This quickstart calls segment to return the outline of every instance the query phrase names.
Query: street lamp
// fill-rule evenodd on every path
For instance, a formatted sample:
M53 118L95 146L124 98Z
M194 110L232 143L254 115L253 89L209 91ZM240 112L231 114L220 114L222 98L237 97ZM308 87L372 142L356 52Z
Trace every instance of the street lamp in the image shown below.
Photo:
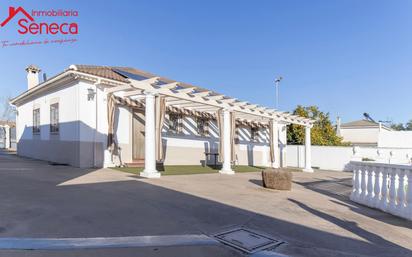
M278 109L279 105L279 85L280 81L284 78L281 76L280 76L276 78L275 81L276 98L276 109Z

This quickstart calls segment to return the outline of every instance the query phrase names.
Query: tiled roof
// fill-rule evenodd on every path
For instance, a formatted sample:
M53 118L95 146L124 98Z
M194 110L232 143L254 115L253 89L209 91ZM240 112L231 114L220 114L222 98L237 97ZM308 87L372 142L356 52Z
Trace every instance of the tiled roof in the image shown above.
M0 126L9 125L11 127L15 127L15 122L11 121L8 121L0 120Z
M105 78L119 81L128 83L128 80L123 76L122 76L114 71L113 72L113 67L104 66L84 65L75 65L77 71L93 75L98 76Z
M146 79L154 77L161 77L161 83L171 83L177 81L170 79L154 74L134 68L128 67L105 66L87 65L74 65L77 71L105 78L119 81L129 83L126 77L134 77L140 80ZM196 87L200 91L209 90L196 86L186 83L180 83L181 86Z
M371 127L379 127L379 125L378 123L362 119L364 120L359 120L346 123L342 124L341 123L341 127L366 127L364 126Z

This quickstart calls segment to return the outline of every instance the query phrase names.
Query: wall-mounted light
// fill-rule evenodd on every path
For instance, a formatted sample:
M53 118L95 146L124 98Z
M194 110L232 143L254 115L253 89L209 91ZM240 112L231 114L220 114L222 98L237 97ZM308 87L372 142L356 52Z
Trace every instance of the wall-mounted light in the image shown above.
M93 101L96 94L96 93L93 88L89 88L87 89L88 91L87 97L88 101Z

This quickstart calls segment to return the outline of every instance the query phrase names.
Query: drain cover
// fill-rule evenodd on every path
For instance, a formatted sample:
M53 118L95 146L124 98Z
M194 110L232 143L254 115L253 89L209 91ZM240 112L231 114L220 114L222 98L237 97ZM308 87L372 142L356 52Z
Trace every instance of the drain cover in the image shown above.
M282 244L283 242L270 237L259 232L244 228L238 228L219 233L214 235L215 238L221 242L248 253L253 253Z

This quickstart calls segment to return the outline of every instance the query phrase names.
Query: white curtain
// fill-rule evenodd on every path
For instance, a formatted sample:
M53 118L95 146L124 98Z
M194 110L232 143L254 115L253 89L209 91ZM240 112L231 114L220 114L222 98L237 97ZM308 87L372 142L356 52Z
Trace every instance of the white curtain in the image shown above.
M155 130L156 136L156 160L160 162L164 160L164 155L162 137L162 130L164 123L166 109L165 98L164 96L157 96L156 99L155 103L156 113Z
M275 151L274 146L275 148L274 141L273 143L274 139L273 135L274 131L273 128L274 124L273 120L270 120L269 123L269 133L270 155L270 159L272 163L275 161Z
M217 111L216 116L217 124L219 135L219 146L218 151L219 155L218 155L220 163L221 162L222 162L224 158L223 143L223 112L221 109Z
M115 148L114 133L114 126L115 118L114 120L115 113L116 103L115 105L115 100L112 94L109 94L107 97L107 104L108 124L108 128L107 143L107 147L112 153Z
M231 134L231 160L232 164L236 159L235 144L236 122L235 119L235 113L233 112L232 111L230 116Z

